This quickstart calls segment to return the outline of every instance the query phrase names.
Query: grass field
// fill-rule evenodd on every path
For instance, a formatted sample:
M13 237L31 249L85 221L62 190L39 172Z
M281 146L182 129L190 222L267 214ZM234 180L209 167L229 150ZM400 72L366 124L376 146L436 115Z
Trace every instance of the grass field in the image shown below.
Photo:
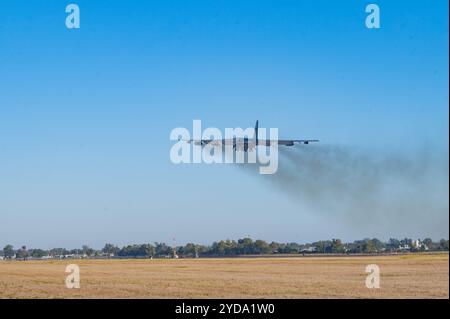
M418 298L449 298L449 254L424 254L389 256L351 257L247 258L225 259L217 259L91 260L49 261L0 261L0 298L223 298ZM80 266L81 289L68 289L65 285L65 266L72 263ZM368 289L365 285L366 274L365 267L369 264L376 264L380 267L381 277L381 287L377 289Z

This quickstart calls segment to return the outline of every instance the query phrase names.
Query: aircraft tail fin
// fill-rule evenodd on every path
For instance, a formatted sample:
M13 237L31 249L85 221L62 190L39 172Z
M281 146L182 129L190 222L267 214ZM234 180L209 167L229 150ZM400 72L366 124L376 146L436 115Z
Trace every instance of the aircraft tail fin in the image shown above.
M256 145L258 145L258 121L257 119L255 126L255 135Z

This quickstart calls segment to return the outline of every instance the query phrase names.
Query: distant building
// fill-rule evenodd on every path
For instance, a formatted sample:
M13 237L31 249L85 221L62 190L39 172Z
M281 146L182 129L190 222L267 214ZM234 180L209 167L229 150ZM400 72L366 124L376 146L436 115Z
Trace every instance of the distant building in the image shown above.
M428 250L429 248L421 241L419 240L421 239L418 239L412 242L412 247L416 249L424 250Z
M47 255L45 256L40 257L40 259L44 259L45 260L54 258L52 257L54 256Z
M318 249L314 246L309 246L311 247L306 247L302 249L302 252L308 252L310 253L318 251L316 250Z
M0 255L0 260L9 260L16 259L16 254L13 254L15 255L8 257L10 256L6 257L4 255Z

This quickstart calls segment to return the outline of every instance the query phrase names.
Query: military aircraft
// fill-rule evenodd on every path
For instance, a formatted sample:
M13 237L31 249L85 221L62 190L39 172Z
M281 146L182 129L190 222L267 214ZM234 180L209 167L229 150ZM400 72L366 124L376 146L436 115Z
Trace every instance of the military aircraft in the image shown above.
M206 146L204 145L221 146L232 145L233 150L237 150L246 152L248 151L252 151L259 145L266 146L270 146L275 144L280 145L288 146L292 146L296 144L308 144L312 142L320 142L316 139L307 139L285 140L266 140L258 138L258 119L255 125L254 134L254 138L246 138L248 137L241 138L237 137L230 139L207 139L197 140L193 139L185 140L183 141L197 145Z

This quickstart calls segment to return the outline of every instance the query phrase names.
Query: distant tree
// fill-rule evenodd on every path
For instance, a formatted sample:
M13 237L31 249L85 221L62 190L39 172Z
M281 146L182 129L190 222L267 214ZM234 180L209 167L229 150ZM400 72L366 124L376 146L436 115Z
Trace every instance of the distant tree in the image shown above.
M272 254L273 253L278 253L279 248L279 244L273 241L269 244Z
M263 240L256 240L254 243L254 253L259 254L267 254L271 253L271 249L268 243Z
M390 238L388 244L387 243L387 248L392 251L394 251L398 249L399 249L399 248L401 244L401 243L398 239L392 238Z
M363 246L363 252L366 253L373 253L377 252L377 249L373 241L374 240L369 239L365 239L362 248Z
M385 243L384 243L380 240L376 238L372 238L372 240L371 240L376 251L378 252L383 251L386 247Z
M325 253L326 251L326 246L324 241L319 241L312 244L316 247L318 253Z
M236 255L238 254L238 244L235 240L231 240L227 239L225 242L226 247L225 249L225 253L227 256Z
M441 239L439 243L439 249L442 250L449 250L449 240Z
M69 251L69 254L76 255L80 255L82 254L82 250L80 249L73 249Z
M225 255L225 253L227 246L225 242L225 241L222 240L218 242L214 242L212 245L212 250L213 254L221 256Z
M118 251L118 255L121 256L131 256L132 248L132 246L130 245L128 245L123 247Z
M238 253L241 254L253 254L253 242L251 238L244 238L238 240L237 245Z
M364 240L357 240L356 242L355 240L352 246L353 246L353 248L352 252L355 253L364 253L366 248L366 241Z
M433 242L431 238L425 238L422 242L428 249L433 250L434 247Z
M316 248L318 253L331 253L332 251L332 241L327 240L325 241L322 240L314 243L313 244Z
M68 255L69 253L69 251L67 249L63 248L52 248L49 252L49 253L51 256L55 256Z
M28 257L28 252L26 246L22 246L17 252L16 255L16 259L21 259L26 260Z
M88 256L88 257L92 256L95 252L94 249L93 249L86 245L83 245L82 248L82 253Z
M15 253L12 245L6 245L3 249L3 254L5 258L5 259L12 258L14 256L14 252Z
M344 245L343 245L341 240L339 239L332 239L331 249L333 253L343 253L344 251Z
M34 258L41 258L47 255L48 253L47 251L40 249L33 249L29 251L30 256Z
M160 256L164 256L171 255L172 253L172 248L168 246L164 243L161 243L155 242L155 255Z
M286 253L293 254L301 253L300 252L300 245L298 243L292 242L286 244L285 249Z
M210 248L208 246L200 245L195 245L197 252L198 255L200 256L205 255L209 255L210 253Z
M116 255L119 250L119 248L113 244L107 243L102 250L103 253L109 254Z
M144 244L139 247L139 256L144 256L149 257L155 255L155 248L153 245L149 244Z
M147 257L154 256L155 254L155 248L153 245L149 244L144 244L140 245L128 245L117 251L117 255L121 256L138 257Z
M401 240L400 241L401 246L406 247L406 246L411 247L412 247L413 242L412 239L406 238L405 238Z
M429 238L425 238L418 247L414 247L412 239L406 238L400 240L392 238L386 243L376 238L369 239L357 240L352 243L344 243L339 239L325 240L304 244L299 244L294 242L288 243L279 243L272 241L269 245L266 241L259 239L254 241L250 238L242 238L237 241L228 239L215 242L211 246L197 245L193 243L189 243L184 246L176 247L176 253L181 256L186 256L190 257L199 256L230 256L252 254L295 254L307 251L313 251L319 253L372 253L381 252L385 250L395 251L402 247L408 247L413 250L424 250L426 246L431 250L449 250L449 240L443 239L435 243ZM86 245L79 249L68 250L64 248L54 248L48 251L40 249L33 249L27 250L25 246L16 251L16 257L19 259L25 259L29 256L36 258L40 258L46 255L57 256L62 256L70 254L78 255L82 253L88 256L96 256L101 252L115 254L121 256L139 257L162 256L171 256L173 252L173 248L168 246L164 243L155 242L155 245L150 244L128 245L120 249L112 244L107 243L101 251L95 250ZM6 245L0 253L6 258L10 258L14 256L14 250L12 245Z

